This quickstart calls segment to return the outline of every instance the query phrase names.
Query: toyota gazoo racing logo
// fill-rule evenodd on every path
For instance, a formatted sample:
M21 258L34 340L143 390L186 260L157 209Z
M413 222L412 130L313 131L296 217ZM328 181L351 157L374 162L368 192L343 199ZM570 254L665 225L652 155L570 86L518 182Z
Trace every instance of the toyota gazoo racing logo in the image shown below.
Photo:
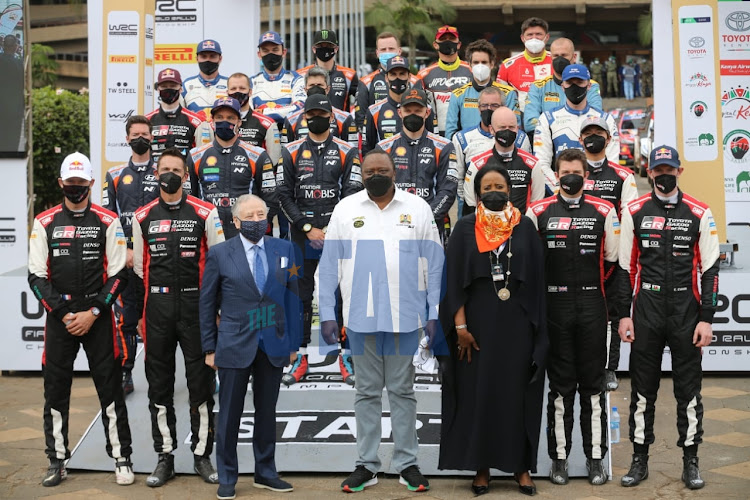
M663 230L665 225L665 218L656 216L647 216L643 218L640 227L642 229L646 229Z
M690 38L688 42L691 47L696 48L700 48L704 46L706 41L703 37L697 36L693 36L695 37Z
M725 19L725 24L730 30L740 32L746 31L750 30L750 12L744 11L734 11L729 14Z
M572 219L568 217L551 217L547 224L547 230L569 230L571 227Z
M158 220L149 222L149 227L148 232L149 234L162 233L167 233L171 231L171 220Z
M66 239L75 238L76 226L58 226L53 229L52 235L52 239Z
M331 199L336 197L336 189L321 189L321 185L303 186L304 192L304 199Z

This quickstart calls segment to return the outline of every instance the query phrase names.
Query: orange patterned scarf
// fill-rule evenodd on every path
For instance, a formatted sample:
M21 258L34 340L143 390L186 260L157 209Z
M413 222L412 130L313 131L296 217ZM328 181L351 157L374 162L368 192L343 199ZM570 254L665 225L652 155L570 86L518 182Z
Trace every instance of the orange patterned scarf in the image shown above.
M479 252L482 253L499 248L510 236L515 226L521 221L521 212L508 201L505 209L502 214L492 213L488 213L483 204L479 201L476 210L475 235Z

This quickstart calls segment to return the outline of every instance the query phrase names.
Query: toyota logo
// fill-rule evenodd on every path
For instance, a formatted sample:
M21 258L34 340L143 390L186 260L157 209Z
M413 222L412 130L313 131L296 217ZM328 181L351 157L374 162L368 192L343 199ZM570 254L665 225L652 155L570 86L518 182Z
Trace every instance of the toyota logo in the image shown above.
M704 46L705 45L705 41L704 37L696 36L689 39L689 45L694 48L699 48Z
M730 30L739 32L746 31L750 30L750 12L742 11L736 11L731 13L726 17L725 22L726 25Z

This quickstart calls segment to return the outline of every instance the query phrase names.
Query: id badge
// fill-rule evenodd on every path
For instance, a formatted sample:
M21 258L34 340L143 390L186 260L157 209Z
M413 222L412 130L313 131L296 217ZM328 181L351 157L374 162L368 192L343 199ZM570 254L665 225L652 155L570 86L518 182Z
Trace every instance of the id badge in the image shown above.
M493 281L504 281L504 277L502 265L499 263L492 266L492 275Z

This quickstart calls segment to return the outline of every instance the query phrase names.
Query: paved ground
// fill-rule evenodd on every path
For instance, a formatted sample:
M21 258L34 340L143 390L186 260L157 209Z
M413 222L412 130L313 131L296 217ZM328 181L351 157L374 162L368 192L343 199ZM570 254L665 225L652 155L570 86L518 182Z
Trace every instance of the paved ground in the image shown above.
M565 487L553 486L545 478L537 478L539 497L563 499L606 499L699 498L746 499L750 497L750 380L744 377L712 376L704 379L705 441L700 450L701 464L708 485L702 490L692 493L681 484L681 452L676 446L675 407L670 377L663 378L656 418L656 442L652 448L649 479L638 488L626 489L619 486L619 479L628 467L631 449L626 440L613 446L615 480L601 487L592 487L584 479L575 479ZM47 464L42 433L42 378L37 374L12 374L0 378L0 498L20 499L43 498L60 500L97 499L180 499L215 498L215 486L203 483L195 476L180 476L163 488L153 490L145 486L145 475L137 475L136 484L126 487L115 485L113 473L92 473L73 471L65 482L55 488L42 488L40 481ZM423 499L470 498L469 480L456 478L434 478L430 493L418 495L407 492L393 476L380 476L380 484L356 496L360 498L394 499L418 496ZM71 403L70 439L72 448L98 412L98 403L91 379L79 375L74 382ZM291 495L298 498L322 499L340 495L338 486L343 477L337 474L284 474L285 478L293 483L296 489ZM521 498L512 481L495 480L488 498ZM251 476L241 476L237 489L238 498L282 496L253 489ZM628 416L629 380L625 378L611 403L619 407L623 423ZM133 429L133 432L150 432L150 429ZM136 450L136 453L151 453L151 450Z

